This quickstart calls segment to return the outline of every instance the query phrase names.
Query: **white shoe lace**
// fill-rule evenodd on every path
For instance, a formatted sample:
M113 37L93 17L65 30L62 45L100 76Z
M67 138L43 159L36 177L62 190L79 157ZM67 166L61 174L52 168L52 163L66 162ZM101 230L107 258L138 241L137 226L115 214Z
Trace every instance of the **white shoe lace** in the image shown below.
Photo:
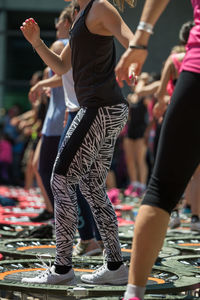
M42 268L43 268L47 269L45 270L40 271L40 272L37 277L39 278L43 278L49 274L51 273L51 269L52 265L51 260L50 260L52 257L50 253L46 253L48 254L37 254L36 256L42 264L37 263L38 266ZM44 258L49 258L48 265L44 260Z
M107 269L107 265L104 263L102 266L93 272L94 277L98 277L99 275L103 273L103 271Z

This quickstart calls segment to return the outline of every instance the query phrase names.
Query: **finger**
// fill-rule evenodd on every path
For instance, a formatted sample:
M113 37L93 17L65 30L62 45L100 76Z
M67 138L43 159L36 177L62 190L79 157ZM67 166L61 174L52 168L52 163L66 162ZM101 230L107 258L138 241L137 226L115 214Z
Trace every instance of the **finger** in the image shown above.
M116 80L120 88L122 88L124 85L122 80L119 80L121 79L117 76L116 75Z

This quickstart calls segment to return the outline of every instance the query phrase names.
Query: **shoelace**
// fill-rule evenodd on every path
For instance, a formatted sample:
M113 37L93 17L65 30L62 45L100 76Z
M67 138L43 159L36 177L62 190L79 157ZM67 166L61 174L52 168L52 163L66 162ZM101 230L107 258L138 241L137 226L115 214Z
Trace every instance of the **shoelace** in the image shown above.
M49 274L51 273L51 266L52 268L51 260L50 260L52 257L50 253L46 253L48 254L37 254L36 256L42 264L38 264L39 267L44 268L47 270L40 271L39 275L37 276L40 278L44 277ZM45 262L43 258L45 257L46 258L48 257L49 259L48 264Z
M93 275L96 277L98 277L99 274L107 268L106 264L104 263L101 267L94 271Z

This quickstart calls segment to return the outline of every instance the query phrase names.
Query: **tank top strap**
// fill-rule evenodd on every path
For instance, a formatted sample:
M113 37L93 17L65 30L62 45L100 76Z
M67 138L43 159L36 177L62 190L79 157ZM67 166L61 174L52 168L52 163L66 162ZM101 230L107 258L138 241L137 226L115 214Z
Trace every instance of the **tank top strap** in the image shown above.
M96 0L91 0L88 4L84 10L82 15L85 17L86 17L93 4L93 2Z

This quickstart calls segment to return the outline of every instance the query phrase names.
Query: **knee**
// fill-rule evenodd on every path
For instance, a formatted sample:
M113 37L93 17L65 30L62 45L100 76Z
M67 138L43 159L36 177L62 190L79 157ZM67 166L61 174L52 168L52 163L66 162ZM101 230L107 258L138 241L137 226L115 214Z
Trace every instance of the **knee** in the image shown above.
M164 183L160 182L157 178L153 177L151 177L151 179L149 183L147 191L142 202L142 204L158 207L164 210L170 214L174 208L175 208L181 197L184 191L184 185L178 185L174 183L170 182Z

